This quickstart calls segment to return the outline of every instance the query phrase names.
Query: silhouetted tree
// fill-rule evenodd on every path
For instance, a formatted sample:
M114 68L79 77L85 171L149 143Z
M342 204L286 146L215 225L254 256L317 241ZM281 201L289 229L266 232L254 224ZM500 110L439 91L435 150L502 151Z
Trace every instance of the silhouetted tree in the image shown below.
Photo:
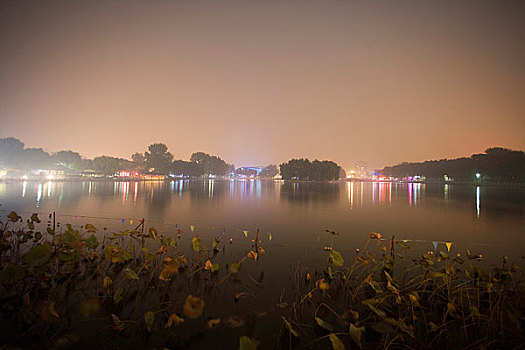
M260 172L259 176L262 178L272 178L278 174L279 172L279 170L276 165L272 164L267 166Z
M198 177L203 175L204 171L203 167L199 164L194 162L190 162L181 160L177 160L172 163L172 172L176 175L181 175L193 177Z
M132 154L132 161L138 165L140 166L145 164L145 157L143 153L137 153L139 152Z
M23 152L23 159L20 165L27 169L48 169L52 164L51 160L51 156L40 148L26 148Z
M77 170L82 169L82 158L79 153L68 150L64 150L52 154L52 158L53 162L58 165L65 167L69 169L73 169Z
M288 162L280 165L280 171L283 179L313 180L320 181L324 181L337 180L340 176L342 168L334 162L330 161L320 161L316 160L311 162L307 159L293 159Z
M233 166L227 163L220 158L216 156L212 156L203 152L196 152L191 155L190 161L199 164L203 169L205 174L211 174L223 176L228 174L231 170Z
M485 153L472 155L470 158L445 159L415 163L404 163L397 165L385 167L382 172L386 175L401 178L410 176L421 175L431 179L437 179L442 180L445 175L459 181L471 181L475 179L476 173L480 173L483 180L504 181L525 181L525 154L521 151L515 151L503 148L494 147L486 150Z
M24 143L17 139L12 137L8 137L0 139L0 165L3 167L11 167L15 168L19 167L19 163L23 155Z
M93 169L99 172L103 173L107 175L113 175L121 170L131 170L133 167L133 163L128 160L122 158L118 158L107 156L100 156L94 158L92 162L93 164Z
M154 171L158 173L168 173L171 167L173 156L168 150L167 146L162 143L155 143L150 145L144 155L146 163L148 168L154 168Z

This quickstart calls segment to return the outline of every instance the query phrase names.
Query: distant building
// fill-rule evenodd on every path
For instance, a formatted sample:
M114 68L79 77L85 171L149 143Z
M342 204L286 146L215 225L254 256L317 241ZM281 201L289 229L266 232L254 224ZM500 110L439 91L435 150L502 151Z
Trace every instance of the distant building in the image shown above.
M233 174L236 177L244 177L242 178L251 177L258 177L261 172L263 171L264 167L252 166L254 167L241 167L235 170Z
M355 167L356 165L356 177L364 178L362 177L368 177L368 166L367 162L363 161L357 161Z

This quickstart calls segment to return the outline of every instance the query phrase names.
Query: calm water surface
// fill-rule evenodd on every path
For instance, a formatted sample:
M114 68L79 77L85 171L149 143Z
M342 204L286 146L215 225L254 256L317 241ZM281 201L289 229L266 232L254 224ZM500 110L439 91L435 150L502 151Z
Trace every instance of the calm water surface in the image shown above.
M271 256L292 261L310 262L326 255L322 248L330 243L330 236L325 229L342 232L336 239L336 248L347 255L354 253L356 248L362 247L371 231L380 232L388 239L393 235L398 239L412 239L415 250L425 251L433 249L432 241L454 243L452 250L464 252L467 247L474 252L483 253L487 260L497 259L504 254L519 260L525 245L525 188L511 188L465 185L370 183L292 183L277 181L244 181L209 180L203 181L144 182L0 182L0 201L3 217L12 209L24 216L38 211L44 218L55 210L58 222L79 225L92 221L99 228L106 227L110 230L122 230L135 227L141 218L145 218L146 227L153 226L167 234L175 234L175 225L190 237L192 225L204 240L211 240L225 231L224 237L249 245L256 229L260 229L261 237ZM250 231L248 239L243 236L244 230ZM438 249L446 249L444 243L439 243Z

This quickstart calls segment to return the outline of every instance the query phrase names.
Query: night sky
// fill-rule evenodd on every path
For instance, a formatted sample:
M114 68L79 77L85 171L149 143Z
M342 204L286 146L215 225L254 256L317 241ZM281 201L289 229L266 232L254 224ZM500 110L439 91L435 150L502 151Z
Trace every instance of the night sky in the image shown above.
M165 142L176 159L188 159L194 150L215 154L236 166L277 164L293 157L332 159L348 170L360 159L376 168L401 162L468 156L493 146L525 150L525 1L270 1L128 1L0 1L0 137L12 136L21 139L29 147L42 147L49 152L70 148L87 157L107 155L129 158L133 152L143 152L151 142Z

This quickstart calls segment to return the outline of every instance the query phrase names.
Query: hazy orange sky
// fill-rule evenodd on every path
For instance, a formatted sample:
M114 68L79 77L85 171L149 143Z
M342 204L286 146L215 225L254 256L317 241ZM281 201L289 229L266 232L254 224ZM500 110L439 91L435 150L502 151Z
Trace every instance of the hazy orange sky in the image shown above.
M0 137L11 136L21 139L29 147L42 147L50 152L69 148L89 157L105 154L128 158L135 152L143 152L150 143L164 141L177 159L188 159L194 150L215 154L236 166L278 163L296 157L331 159L348 169L361 159L376 167L402 162L471 155L493 145L525 150L525 1L268 1L155 1L5 1L0 1Z

